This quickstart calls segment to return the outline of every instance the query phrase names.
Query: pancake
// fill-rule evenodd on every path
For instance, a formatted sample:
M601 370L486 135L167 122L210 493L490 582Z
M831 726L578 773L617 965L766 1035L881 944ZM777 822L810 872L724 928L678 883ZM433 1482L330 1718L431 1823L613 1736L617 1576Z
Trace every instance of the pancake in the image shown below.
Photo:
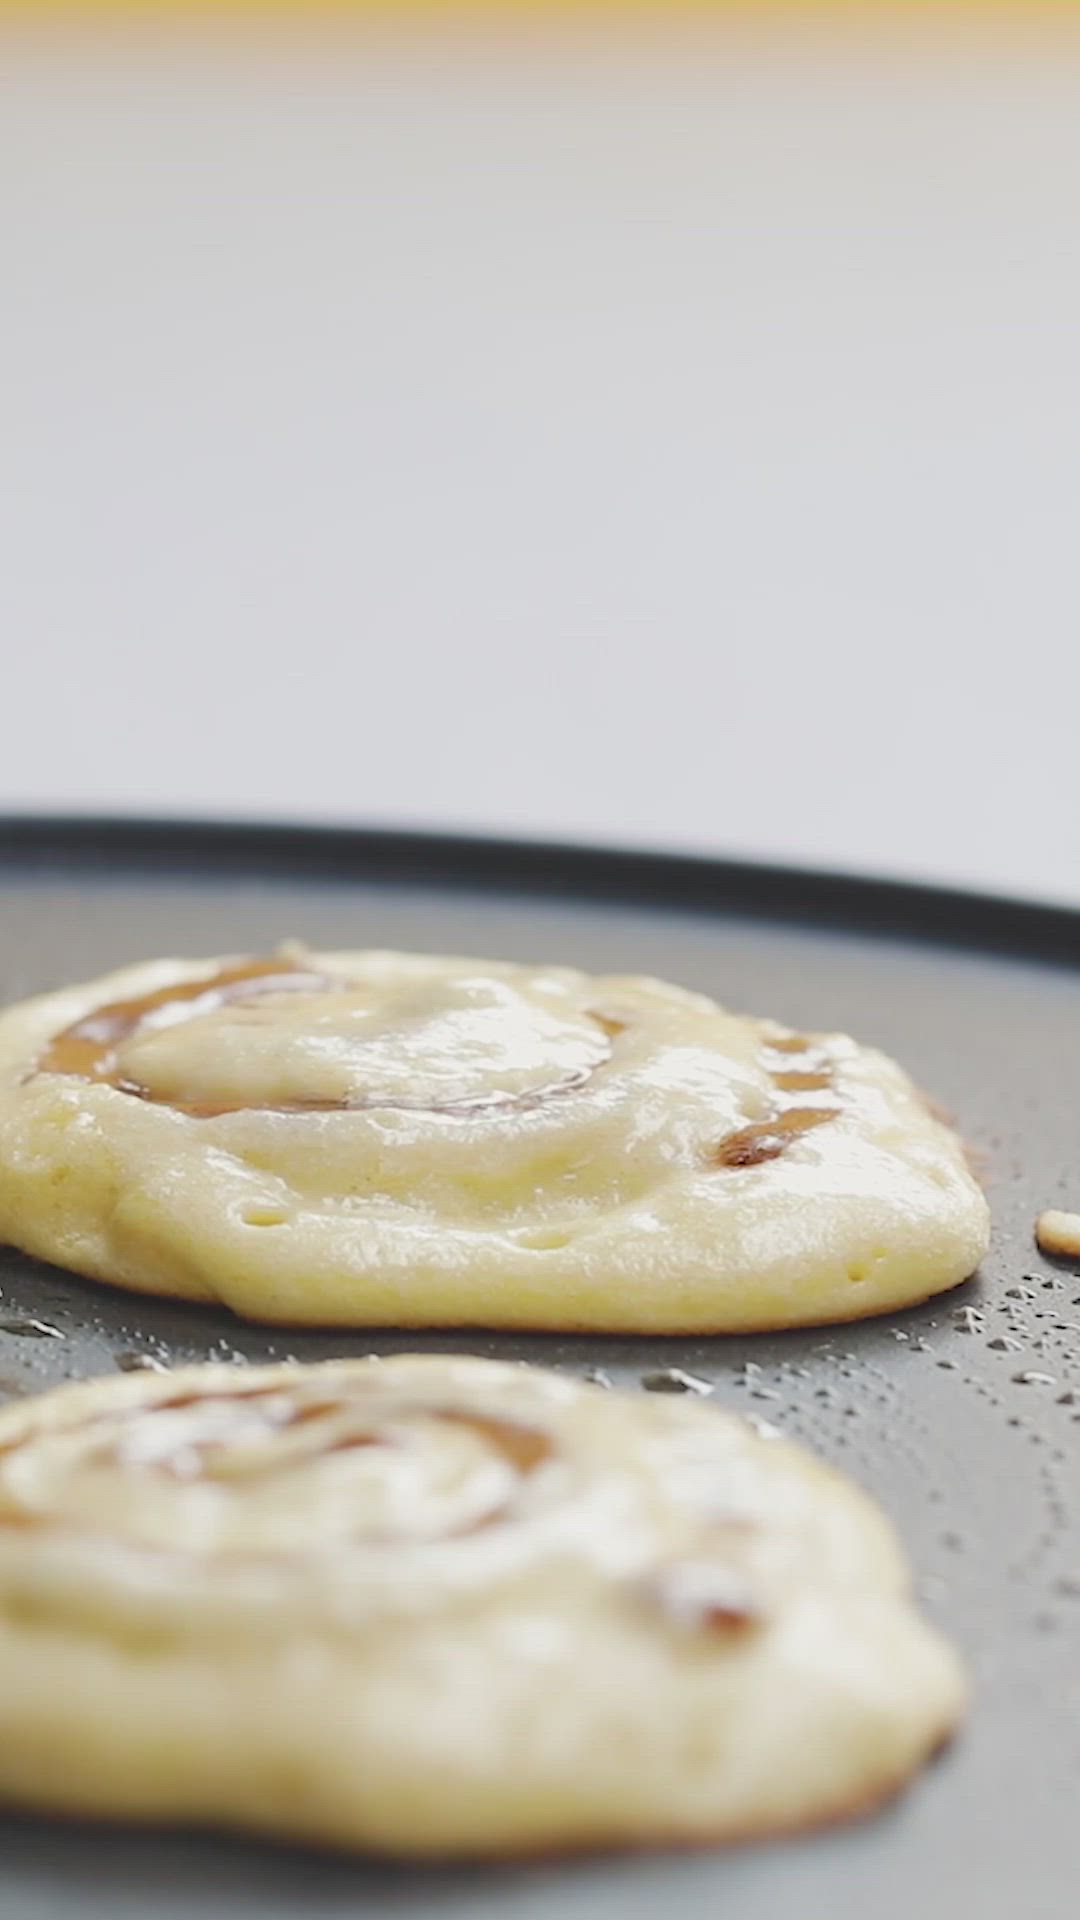
M37 1256L124 1288L224 1304L251 1320L331 1326L474 1326L661 1333L743 1331L856 1318L906 1306L966 1279L987 1247L987 1207L956 1139L894 1062L840 1034L799 1034L773 1021L731 1014L706 997L650 978L382 952L314 953L290 947L267 959L153 962L13 1007L0 1016L0 1237Z
M0 1801L41 1811L220 1827L399 1855L496 1855L605 1846L733 1841L784 1833L865 1811L897 1790L950 1733L963 1709L966 1687L953 1655L911 1606L905 1565L888 1525L864 1494L804 1453L703 1402L616 1394L536 1370L461 1358L403 1358L250 1369L220 1366L110 1377L12 1405L0 1412Z

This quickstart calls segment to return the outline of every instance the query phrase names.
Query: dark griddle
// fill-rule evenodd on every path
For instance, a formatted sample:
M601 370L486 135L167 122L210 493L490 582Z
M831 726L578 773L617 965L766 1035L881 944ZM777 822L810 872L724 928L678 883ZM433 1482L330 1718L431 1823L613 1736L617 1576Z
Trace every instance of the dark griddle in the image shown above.
M644 1915L723 1916L749 1920L1065 1920L1080 1893L1080 1277L1039 1257L1031 1241L1034 1216L1045 1205L1080 1205L1080 914L901 886L691 859L360 832L82 821L14 821L0 827L1 991L4 999L82 979L136 958L261 949L290 934L330 947L389 945L574 963L589 969L651 971L804 1027L843 1027L894 1052L954 1112L985 1165L997 1231L981 1280L921 1309L845 1329L723 1340L266 1333L219 1313L133 1299L0 1251L4 1315L50 1322L62 1338L0 1334L0 1384L17 1392L111 1369L120 1353L151 1350L173 1362L464 1348L581 1369L600 1365L628 1386L661 1363L711 1378L723 1402L768 1417L865 1482L900 1524L929 1610L966 1650L978 1680L977 1714L959 1743L896 1809L867 1824L789 1846L736 1853L462 1871L411 1871L215 1839L0 1821L0 1914L8 1920L383 1920L640 1920Z

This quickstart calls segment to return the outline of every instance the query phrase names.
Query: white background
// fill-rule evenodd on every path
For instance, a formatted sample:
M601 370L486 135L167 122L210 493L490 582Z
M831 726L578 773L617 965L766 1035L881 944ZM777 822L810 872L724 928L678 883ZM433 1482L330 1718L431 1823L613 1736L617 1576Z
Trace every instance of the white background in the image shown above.
M954 42L625 28L387 38L344 31L132 42L7 37L2 46L0 250L3 726L0 804L420 822L703 847L942 877L1080 899L1080 40L972 28Z

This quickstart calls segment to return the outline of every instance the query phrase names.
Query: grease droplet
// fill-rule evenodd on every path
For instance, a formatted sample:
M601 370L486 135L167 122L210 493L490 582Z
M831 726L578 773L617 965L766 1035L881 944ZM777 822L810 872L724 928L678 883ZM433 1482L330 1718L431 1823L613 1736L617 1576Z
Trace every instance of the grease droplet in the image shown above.
M961 1332L972 1334L982 1331L984 1320L984 1314L979 1310L969 1304L954 1310L952 1317L954 1326Z
M23 1337L38 1338L53 1338L60 1339L64 1337L60 1329L48 1323L35 1319L0 1318L0 1332Z
M999 1336L990 1340L987 1344L989 1349L1002 1352L1013 1351L1022 1351L1024 1343L1010 1336Z
M146 1371L161 1372L168 1371L163 1362L149 1354L133 1351L120 1353L115 1356L115 1364L120 1371L127 1372Z
M712 1394L713 1388L710 1382L675 1367L653 1370L641 1376L641 1384L645 1391L665 1393L690 1393L702 1395Z
M1055 1378L1047 1373L1034 1370L1024 1370L1011 1376L1013 1382L1017 1384L1055 1386L1056 1382Z

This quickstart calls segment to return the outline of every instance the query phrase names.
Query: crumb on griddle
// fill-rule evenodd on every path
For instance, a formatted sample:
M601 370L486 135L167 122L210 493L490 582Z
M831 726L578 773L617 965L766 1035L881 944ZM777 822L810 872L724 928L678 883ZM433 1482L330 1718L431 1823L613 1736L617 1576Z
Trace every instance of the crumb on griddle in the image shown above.
M1051 1209L1040 1214L1036 1222L1035 1231L1036 1240L1042 1252L1057 1258L1080 1260L1080 1213Z

